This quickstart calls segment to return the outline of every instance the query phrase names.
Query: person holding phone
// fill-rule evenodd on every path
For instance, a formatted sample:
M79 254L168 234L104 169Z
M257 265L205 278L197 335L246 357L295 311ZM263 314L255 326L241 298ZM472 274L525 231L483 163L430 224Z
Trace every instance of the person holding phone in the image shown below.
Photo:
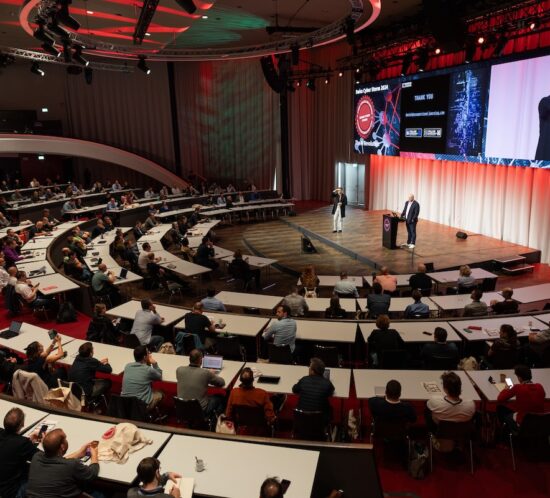
M58 379L65 380L67 375L64 369L54 367L56 362L65 356L62 345L60 336L56 333L50 345L46 349L42 344L37 341L31 343L26 347L27 363L25 369L30 372L36 373L50 389L58 386Z
M509 431L513 433L517 432L524 417L527 413L543 413L546 394L542 384L532 382L532 373L530 367L523 365L516 365L514 372L519 382L510 386L507 381L507 387L500 392L496 402L500 403L497 407L497 415L500 421ZM515 397L515 411L505 404L508 401Z
M16 276L17 282L15 286L15 292L20 295L31 308L37 308L44 307L48 309L52 309L58 305L55 299L42 296L38 294L40 283L33 285L31 281L28 279L25 271L17 271Z

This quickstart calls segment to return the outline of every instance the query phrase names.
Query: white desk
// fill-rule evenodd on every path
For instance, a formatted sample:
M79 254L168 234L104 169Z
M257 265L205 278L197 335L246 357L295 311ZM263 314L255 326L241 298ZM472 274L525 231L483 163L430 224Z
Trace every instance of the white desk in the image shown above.
M163 372L163 381L177 383L176 372L177 368L181 366L189 366L189 357L187 356L165 354L153 353L153 357L155 358ZM228 386L235 378L243 367L243 361L233 361L224 359L222 369L218 375L222 377L225 381L225 385Z
M481 391L485 398L489 401L496 401L498 396L499 392L495 385L489 382L489 377L492 377L496 383L500 383L500 374L505 374L505 376L511 378L515 385L518 381L513 369L503 369L501 370L493 370L467 371L467 374L475 384ZM543 386L546 393L546 399L550 399L550 368L544 368L540 369L531 369L534 384L535 383L539 383Z
M441 377L443 371L427 370L389 370L367 369L354 369L354 378L356 391L358 399L367 399L375 396L375 388L380 388L384 389L388 381L394 379L399 381L402 386L402 399L425 401L433 397L444 395L442 386ZM462 380L462 399L469 400L480 401L480 398L470 380L464 371L454 371ZM427 392L422 383L425 382L437 382L442 393L431 393Z
M275 393L292 394L292 387L303 377L308 375L309 370L308 366L292 365L286 365L270 363L259 363L247 362L244 366L250 368L256 373L269 376L279 376L280 380L278 384L259 383L256 378L254 385L271 393ZM349 393L351 380L351 370L340 368L330 368L330 380L335 388L334 396L340 398L345 398L349 397Z
M34 425L45 417L49 416L47 412L22 405L20 405L15 402L0 399L0 420L3 423L4 418L8 411L13 408L21 408L25 415L24 430L25 430Z
M190 311L187 309L170 306L155 304L156 310L161 317L165 319L162 325L167 326L181 320L181 318ZM134 320L136 312L141 309L141 302L137 300L131 300L107 311L107 315L111 316Z
M389 312L404 312L407 306L415 302L412 297L392 297L390 303ZM437 305L428 298L422 298L422 302L428 306L430 311L434 311L438 310Z
M550 313L546 313L544 314L537 315L534 317L546 324L550 324Z
M26 259L16 263L18 270L26 272L28 278L35 278L29 274L33 271L44 271L39 276L55 274L56 270L45 260L39 260L27 261Z
M446 295L442 296L434 295L429 298L432 301L443 310L449 311L450 310L458 310L463 309L466 305L471 303L472 301L470 294L460 294L458 295ZM490 301L495 300L499 302L505 300L498 292L488 292L483 294L481 301L490 306Z
M437 283L453 284L457 284L456 283L460 275L458 270L450 270L448 271L434 272L426 274L433 280ZM471 268L471 276L477 280L481 280L487 278L498 278L498 275L492 273L480 268Z
M262 483L268 476L277 476L292 481L284 498L303 498L311 495L319 455L318 451L313 451L233 441L177 435L173 435L158 457L164 470L177 472L186 477L192 477L195 481L194 492L197 494L230 498L257 498ZM205 470L199 473L195 471L195 457L202 459L205 464ZM246 478L239 478L243 471L243 464L246 469Z
M199 275L212 271L211 268L206 267L190 262L178 258L172 261L164 262L159 262L159 265L165 269L188 277L192 276Z
M226 326L222 329L216 329L220 333L226 333L241 336L252 337L256 337L263 328L270 322L271 318L267 317L253 316L244 315L244 316L227 313L219 313L208 311L204 311L204 315L211 319L217 324L221 319ZM185 324L183 320L175 325L175 329L185 329Z
M339 275L331 276L323 275L319 275L319 287L333 287L341 280ZM348 276L347 279L348 280L355 284L356 288L361 288L363 285L363 276ZM300 278L298 281L298 285L302 285Z
M45 348L52 342L48 335L48 329L47 329L23 322L20 331L19 335L11 338L10 339L0 338L0 345L17 352L24 353L27 346L34 341L40 342ZM61 334L60 334L62 345L64 345L74 340L75 338Z
M100 360L107 357L112 368L112 375L119 375L123 373L124 369L127 364L135 361L133 355L133 350L129 348L95 342L93 343L94 351L94 357ZM67 365L72 365L78 353L80 346L88 341L79 339L75 339L64 346L64 350L67 351L67 357L60 360L57 362Z
M271 265L277 262L277 260L250 255L243 255L244 261L248 263L251 267L260 269ZM229 265L234 259L233 254L223 259Z
M234 252L218 246L214 245L213 248L215 252L214 258L218 259L222 259L233 256Z
M20 262L25 264L29 262L36 261L45 261L46 259L47 249L38 249L34 250L33 248L29 247L26 249L21 251L21 254L25 256L25 259Z
M397 286L400 287L406 287L411 286L409 282L410 278L413 274L398 274L394 275L390 275L397 278ZM371 287L372 287L373 283L373 277L371 276L365 276L363 277L366 283Z
M521 303L530 303L539 301L550 300L550 283L537 285L514 289L513 298L514 299Z
M332 321L314 321L299 319L296 320L297 328L296 338L300 340L315 341L325 341L345 343L354 343L357 329L357 322L352 323Z
M434 338L433 335L436 327L442 327L448 332L447 341L452 342L460 342L462 339L448 322L401 321L403 322L394 322L390 324L390 328L397 330L404 342L433 342ZM360 323L359 326L366 342L373 330L377 328L375 323ZM432 335L427 335L422 332L430 332Z
M502 324L508 324L514 327L519 336L527 336L530 332L529 328L537 328L542 329L546 328L543 322L531 316L516 316L500 317L499 316L492 318L484 318L482 317L459 321L449 321L449 324L455 328L467 341L481 341L494 340L499 337L499 329ZM468 332L463 331L470 326L476 326L481 327L481 330L472 330ZM533 327L528 326L530 321Z
M214 296L228 306L254 307L260 309L273 310L282 300L282 296L265 295L244 293L225 291L223 291Z
M141 434L146 438L152 440L152 444L147 445L139 451L130 454L126 463L121 465L113 462L99 461L100 468L99 477L105 479L123 483L130 484L136 477L136 470L137 466L142 459L146 457L154 457L162 446L169 438L171 434L150 430L140 429ZM55 428L60 428L65 432L69 446L67 452L69 454L77 450L85 444L93 440L101 440L104 433L114 425L90 420L84 420L77 417L69 417L56 414L52 414L41 422L47 423L48 421L56 422Z
M55 240L55 236L42 236L40 237L35 237L28 242L22 246L22 251L28 250L45 249L49 247L51 243Z
M31 280L34 285L40 283L39 292L45 296L49 296L73 290L78 289L79 285L58 273L40 277L33 277Z
M306 301L311 312L324 312L330 305L330 298L306 298ZM355 313L357 310L357 302L355 298L340 298L340 305L346 312L351 313Z

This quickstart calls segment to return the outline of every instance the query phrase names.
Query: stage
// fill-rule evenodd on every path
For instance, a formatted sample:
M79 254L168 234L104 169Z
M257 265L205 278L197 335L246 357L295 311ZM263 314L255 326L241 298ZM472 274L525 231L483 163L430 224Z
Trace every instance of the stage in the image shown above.
M265 257L277 259L279 268L284 271L298 273L308 264L315 264L318 274L335 274L345 269L350 274L364 274L387 265L392 273L414 273L418 262L433 263L436 271L456 268L464 264L492 269L492 260L519 255L526 256L529 263L540 262L540 250L530 248L477 234L468 233L468 238L464 240L456 238L456 232L461 228L451 227L420 219L417 226L417 239L415 249L387 249L382 246L382 215L389 211L369 211L347 207L343 233L332 233L331 205L301 213L295 217L287 217L263 224L248 227L244 232L244 242L252 252ZM301 234L308 236L318 250L318 254L306 254L301 251ZM397 244L405 243L407 235L405 224L400 222L398 231Z

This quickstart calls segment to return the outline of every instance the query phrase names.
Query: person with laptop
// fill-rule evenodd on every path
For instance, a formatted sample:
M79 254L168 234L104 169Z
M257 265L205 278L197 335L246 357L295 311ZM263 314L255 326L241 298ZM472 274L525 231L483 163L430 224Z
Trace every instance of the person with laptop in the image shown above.
M160 325L164 322L164 318L157 313L156 308L151 299L146 298L146 299L141 300L141 309L136 312L131 331L138 339L142 345L147 346L150 351L157 351L160 346L164 341L163 337L159 335L153 335L153 331L154 327Z
M197 399L206 417L216 416L223 412L224 408L224 397L220 395L207 396L208 386L219 387L225 386L225 380L210 369L205 367L209 363L203 364L203 354L199 349L195 349L190 352L189 359L189 366L181 366L176 369L177 387L177 397L186 400Z
M112 271L107 269L107 265L104 263L100 263L97 270L94 274L91 281L92 288L95 294L99 296L108 296L113 306L120 304L121 300L119 290L113 285L116 280L116 276Z

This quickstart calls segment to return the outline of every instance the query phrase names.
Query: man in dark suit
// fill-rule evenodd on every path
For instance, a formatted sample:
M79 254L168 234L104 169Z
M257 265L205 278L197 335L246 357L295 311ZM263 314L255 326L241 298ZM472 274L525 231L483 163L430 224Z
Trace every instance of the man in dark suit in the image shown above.
M347 204L347 198L343 191L342 187L337 187L332 193L332 198L333 206L332 210L333 220L333 233L342 232L343 226L343 218L345 218L345 208Z
M406 202L403 210L401 216L405 221L408 235L407 240L407 244L410 249L415 248L416 236L416 225L418 221L420 206L418 202L414 199L414 195L410 194L407 202Z

